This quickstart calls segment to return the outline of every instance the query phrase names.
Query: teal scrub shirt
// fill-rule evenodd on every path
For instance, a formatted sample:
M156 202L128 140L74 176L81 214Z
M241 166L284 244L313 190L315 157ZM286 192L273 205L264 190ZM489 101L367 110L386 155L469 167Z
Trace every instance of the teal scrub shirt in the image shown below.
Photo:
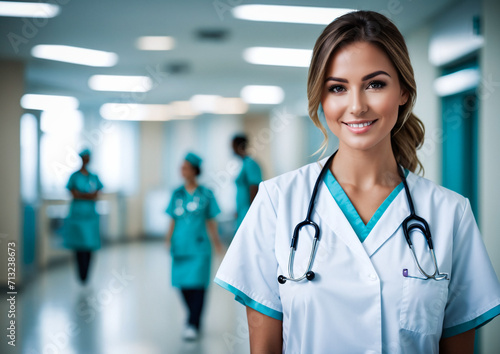
M258 185L262 180L262 175L261 170L258 164L254 160L247 156L243 157L243 163L241 171L235 181L237 190L236 193L236 211L237 213L236 228L238 228L245 216L250 206L250 194L249 187L252 185Z
M65 221L64 242L64 246L70 249L86 251L100 249L101 243L99 232L99 217L95 208L95 201L91 200L87 200L73 199L70 206L69 214ZM76 190L82 193L91 193L102 189L103 186L97 175L92 173L85 175L79 171L72 174L66 186L67 190Z
M214 218L221 212L212 192L207 188L200 186L191 194L182 186L175 190L166 211L175 221L175 225L171 241L172 269L172 286L180 288L206 288L210 281L211 251L211 244L206 225L207 220Z

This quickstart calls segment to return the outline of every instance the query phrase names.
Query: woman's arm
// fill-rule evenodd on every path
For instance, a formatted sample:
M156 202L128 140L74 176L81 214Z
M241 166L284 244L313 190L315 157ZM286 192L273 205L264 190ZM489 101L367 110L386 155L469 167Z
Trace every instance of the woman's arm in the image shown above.
M251 354L282 354L282 321L273 318L265 315L247 306L246 310L249 330Z
M72 188L71 193L74 199L89 200L96 200L97 198L98 192L97 190L91 193L82 193L75 189L73 189Z
M439 353L444 354L474 354L474 350L475 328L466 332L450 337L441 339L440 344Z
M169 228L166 234L166 240L165 240L168 247L170 244L171 240L175 226L175 221L173 218L170 223Z
M215 250L218 254L222 254L223 253L223 249L222 244L220 240L217 227L217 223L215 219L208 219L206 222L207 227L209 235L214 246Z

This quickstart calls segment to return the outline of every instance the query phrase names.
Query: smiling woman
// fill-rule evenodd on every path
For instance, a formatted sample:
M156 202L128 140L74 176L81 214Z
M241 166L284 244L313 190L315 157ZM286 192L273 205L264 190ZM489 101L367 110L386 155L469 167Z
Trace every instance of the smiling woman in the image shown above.
M358 28L348 31L350 24L342 21L335 21L327 27L317 41L311 63L308 84L309 114L315 125L320 128L325 137L323 148L328 144L326 131L319 119L318 112L325 113L324 104L330 104L326 109L331 109L331 104L337 108L341 102L345 110L349 104L349 112L357 116L354 120L351 116L352 124L363 124L377 121L366 117L377 116L377 111L387 104L386 108L394 110L390 112L382 112L393 119L390 137L396 160L406 168L412 171L423 167L417 157L416 150L422 145L425 133L423 124L412 112L416 99L416 87L412 67L404 40L395 26L385 17L364 32ZM327 95L327 91L339 95L341 90L344 93L340 99ZM363 133L371 129L365 129L354 132ZM332 130L331 118L327 124ZM369 112L365 110L374 103ZM397 105L391 104L395 98Z
M247 307L251 352L259 353L473 353L475 330L500 314L500 285L490 262L468 200L413 173L421 164L417 157L417 149L424 140L424 125L412 112L416 94L416 85L405 41L396 26L382 15L372 11L358 11L341 16L325 28L314 48L308 79L309 113L314 123L327 135L318 115L323 115L329 129L339 140L339 149L329 158L263 182L220 267L215 282L235 294L237 300Z

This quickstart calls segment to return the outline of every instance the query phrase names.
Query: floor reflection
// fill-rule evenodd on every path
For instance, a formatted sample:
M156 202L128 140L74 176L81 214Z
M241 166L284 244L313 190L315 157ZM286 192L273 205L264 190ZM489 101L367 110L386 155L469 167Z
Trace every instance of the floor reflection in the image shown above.
M195 354L228 353L232 354L249 353L244 308L233 300L233 296L214 284L210 287L207 296L201 336L197 341L187 342L181 338L186 313L178 291L170 286L170 258L162 242L137 242L105 248L97 252L93 260L89 283L83 287L77 279L75 265L71 263L63 264L40 273L36 279L25 286L18 299L22 305L18 311L18 339L16 348L8 346L4 340L0 347L0 353L45 354L146 354L180 353ZM215 259L213 267L214 273L221 259ZM4 314L8 307L2 303L0 309ZM3 318L2 324L7 323Z

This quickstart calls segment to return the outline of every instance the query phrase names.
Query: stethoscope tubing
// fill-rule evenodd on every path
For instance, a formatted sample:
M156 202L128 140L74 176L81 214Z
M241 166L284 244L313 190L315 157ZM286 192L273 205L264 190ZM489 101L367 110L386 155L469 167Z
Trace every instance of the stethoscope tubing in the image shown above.
M278 280L279 284L284 284L287 280L298 282L304 279L313 280L316 274L311 270L314 260L321 231L319 227L311 218L319 186L326 172L331 165L332 161L338 150L331 155L326 162L316 180L312 193L305 220L296 225L291 242L288 266L288 270L289 276L279 275ZM424 280L432 279L437 280L448 280L448 274L444 273L440 273L437 262L429 226L426 220L416 215L414 205L404 172L401 166L397 164L398 173L404 186L408 206L410 210L410 215L402 222L403 233L411 252L413 258L419 271L425 278ZM305 226L312 226L314 229L314 236L313 243L306 271L302 276L295 278L293 270L294 258L298 243L298 238L300 230ZM412 242L410 236L410 232L415 229L420 231L426 239L435 269L432 275L428 274L421 266L419 262Z

